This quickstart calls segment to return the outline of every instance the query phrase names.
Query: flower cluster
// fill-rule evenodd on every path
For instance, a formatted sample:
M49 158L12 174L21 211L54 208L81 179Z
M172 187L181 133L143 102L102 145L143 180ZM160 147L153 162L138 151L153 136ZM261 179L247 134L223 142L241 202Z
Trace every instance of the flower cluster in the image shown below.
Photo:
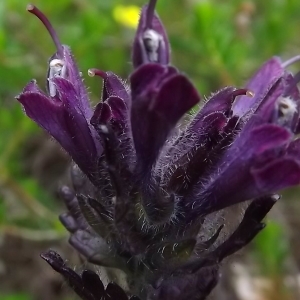
M27 9L41 20L49 32L57 48L57 52L50 58L46 94L32 80L17 98L24 108L26 114L54 137L71 157L76 165L72 169L73 188L63 187L60 192L68 211L60 216L61 221L69 232L71 245L91 263L106 267L119 269L125 272L127 281L122 288L112 281L105 289L97 273L85 270L80 276L67 266L57 253L49 251L41 255L65 279L80 297L87 300L114 299L137 299L162 300L205 299L218 282L221 261L247 244L264 228L263 219L278 199L277 191L300 183L300 140L294 137L300 132L299 113L300 94L297 86L299 75L294 76L285 69L290 62L282 63L279 58L273 57L261 67L244 89L227 87L213 94L194 117L185 125L177 125L183 116L194 106L200 102L200 97L193 85L186 76L170 65L170 51L168 39L163 26L155 11L156 0L152 0L143 8L133 45L132 60L134 69L129 78L128 87L115 73L92 69L88 71L91 76L100 76L103 80L102 102L92 109L82 79L68 47L61 44L49 21L36 7L29 5ZM244 206L242 218L229 234L224 228L225 220L215 217L224 213L228 207L243 202Z

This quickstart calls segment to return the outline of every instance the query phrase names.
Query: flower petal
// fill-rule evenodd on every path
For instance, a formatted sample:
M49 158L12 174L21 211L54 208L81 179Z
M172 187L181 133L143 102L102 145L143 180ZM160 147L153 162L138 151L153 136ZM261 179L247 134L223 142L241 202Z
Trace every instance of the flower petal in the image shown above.
M251 110L259 105L268 94L274 86L279 79L283 76L285 71L281 65L280 58L274 57L266 62L257 72L253 77L248 84L246 88L254 93L254 97L250 98L246 96L242 96L236 100L233 106L233 114L241 117Z
M81 108L81 110L87 119L90 119L92 114L92 110L90 106L88 95L87 91L83 83L83 80L76 64L73 58L72 54L68 46L63 46L64 50L64 58L68 67L68 80L73 84L76 89L79 96L78 100L78 104Z
M132 59L134 68L136 68L142 64L151 62L155 62L166 65L169 63L169 58L170 54L169 43L168 38L163 25L159 18L154 11L155 7L155 1L151 0L149 5L144 6L142 10L136 34L133 45Z
M222 138L222 130L227 123L227 119L223 113L219 112L215 112L201 119L201 126L199 119L197 133L191 136L186 138L190 140L189 145L191 146L186 149L182 147L187 147L187 143L180 143L170 147L174 152L166 156L166 161L163 162L169 166L164 173L166 178L164 180L167 184L167 189L169 190L176 191L177 194L181 194L191 186L195 181L199 179L205 170L205 166L209 161L208 157L215 146L219 143ZM175 164L176 169L173 168Z
M143 171L152 165L156 161L159 151L164 144L171 131L182 116L190 109L199 102L199 97L194 87L184 75L172 75L169 79L165 80L156 93L155 92L156 85L152 82L147 82L146 78L142 78L142 83L139 82L135 76L132 80L132 92L131 123L132 132L139 168ZM153 74L156 81L161 77L161 68L153 65L149 66L145 65L150 71L149 76Z
M126 103L128 104L129 100L129 95L127 89L127 88L121 78L119 77L115 74L111 72L105 72L105 76L103 86L102 97L102 101L106 101L109 97L114 96L120 98Z
M266 165L261 168L254 168L250 171L254 177L257 189L262 193L269 192L275 192L291 186L298 185L300 182L300 160L296 161L292 158L286 157L288 158L278 159Z
M204 117L214 112L221 112L228 116L231 110L231 107L233 102L237 96L247 94L247 90L245 89L237 89L233 87L227 87L212 95L197 114L196 115L189 126L190 130L194 131L198 130L196 124Z
M19 95L17 99L23 106L26 114L40 126L50 133L70 155L82 170L91 178L95 171L93 167L95 162L102 151L102 148L100 144L96 144L91 129L87 123L87 121L78 106L74 105L74 102L77 97L74 90L67 88L68 84L64 85L67 81L62 79L57 79L55 83L59 83L60 100L56 99L53 100L48 98L43 94L35 92L26 92Z
M291 139L291 134L283 128L272 124L268 124L260 126L241 135L227 151L227 152L216 167L216 172L208 174L209 178L199 182L199 190L195 189L189 197L193 202L187 206L194 209L190 213L189 217L206 214L216 211L236 203L258 197L263 194L277 191L265 189L262 192L256 184L251 170L259 163L264 160L265 156L270 157L270 152L272 152L274 157L280 158L284 154L283 150ZM277 183L276 177L265 178L265 186L271 187L274 179ZM196 202L194 199L198 199Z

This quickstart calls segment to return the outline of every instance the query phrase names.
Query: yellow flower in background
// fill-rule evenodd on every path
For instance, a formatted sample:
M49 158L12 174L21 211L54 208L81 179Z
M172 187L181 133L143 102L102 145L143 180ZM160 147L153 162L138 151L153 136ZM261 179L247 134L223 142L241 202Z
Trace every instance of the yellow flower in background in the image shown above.
M120 5L118 5L114 7L113 12L113 16L117 22L118 22L125 26L133 28L136 28L138 24L140 13L140 8L136 6L132 5L126 6Z

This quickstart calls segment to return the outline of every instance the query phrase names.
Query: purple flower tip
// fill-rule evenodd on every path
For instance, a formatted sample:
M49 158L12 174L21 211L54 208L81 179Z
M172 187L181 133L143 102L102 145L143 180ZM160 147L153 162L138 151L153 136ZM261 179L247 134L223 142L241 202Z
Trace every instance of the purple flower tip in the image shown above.
M159 63L165 65L169 64L169 58L170 54L169 43L164 27L158 16L155 13L155 7L157 0L150 0L148 5L144 6L141 13L140 20L138 26L137 32L134 40L132 57L133 63L134 68L146 63Z

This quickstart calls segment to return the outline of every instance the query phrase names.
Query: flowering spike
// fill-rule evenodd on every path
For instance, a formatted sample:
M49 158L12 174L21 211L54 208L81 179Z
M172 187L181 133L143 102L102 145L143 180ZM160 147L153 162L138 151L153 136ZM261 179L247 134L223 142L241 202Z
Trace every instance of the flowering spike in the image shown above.
M52 135L70 155L76 164L71 171L72 189L63 186L59 194L66 205L67 212L60 215L60 220L70 233L69 243L89 262L106 267L120 269L126 274L128 293L136 294L131 300L143 299L156 300L205 299L220 279L220 262L250 242L266 225L261 221L279 198L273 194L280 190L300 183L300 139L295 138L300 131L300 94L297 84L300 78L300 73L294 76L284 69L300 57L295 57L283 63L276 57L272 58L261 67L245 88L226 87L212 95L192 120L185 119L186 127L178 125L179 120L201 99L192 83L174 67L169 66L169 43L162 24L155 13L156 0L150 0L148 5L143 8L133 47L133 64L136 68L129 78L128 86L115 73L89 69L89 76L100 76L103 80L102 101L92 110L79 72L68 47L62 45L47 18L31 4L27 8L44 23L57 47L57 52L49 61L48 84L49 96L43 93L34 80L28 84L18 98L24 107L26 114ZM105 289L101 280L94 272L85 270L80 275L71 270L57 253L50 251L41 255L68 283L81 298L87 300L103 299L128 300L128 295L115 283L109 283ZM243 202L245 209L239 213L240 205L235 206L238 215L244 213L243 218L234 228L226 217L228 207Z

